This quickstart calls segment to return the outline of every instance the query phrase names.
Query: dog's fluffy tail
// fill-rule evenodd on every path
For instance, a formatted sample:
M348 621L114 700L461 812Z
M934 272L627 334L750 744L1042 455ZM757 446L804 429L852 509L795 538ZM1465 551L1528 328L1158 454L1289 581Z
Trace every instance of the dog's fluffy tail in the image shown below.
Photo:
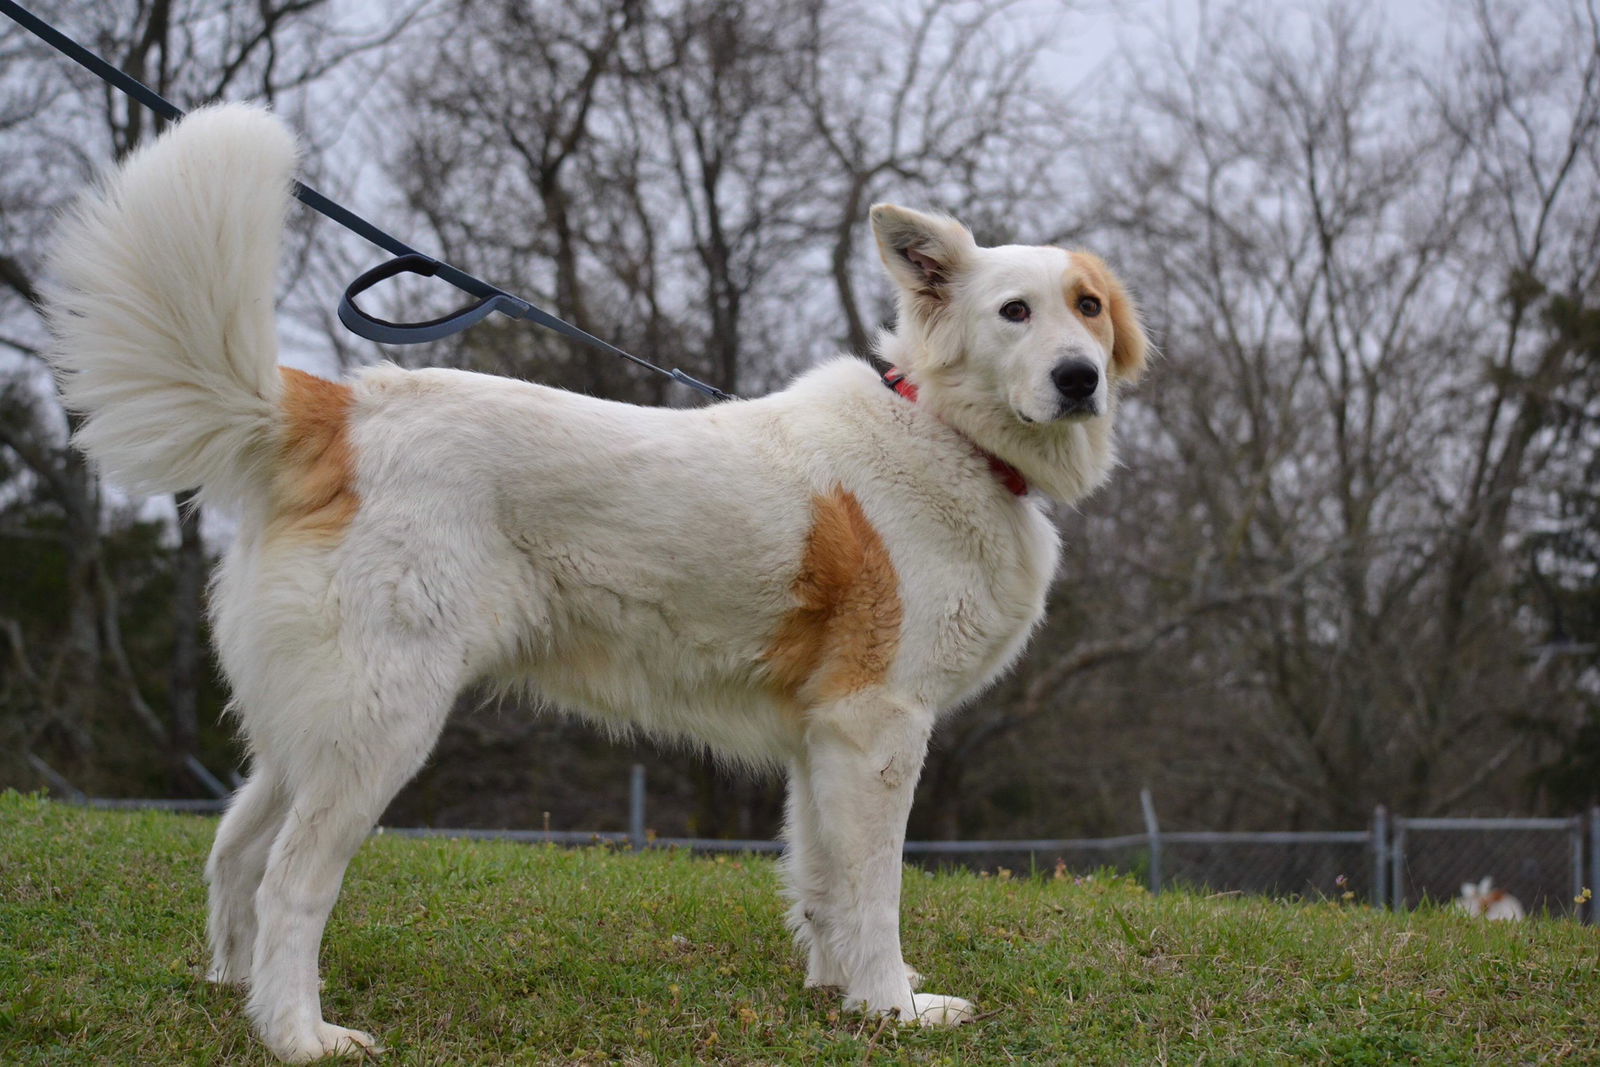
M128 160L76 206L63 222L53 256L47 306L57 341L53 357L67 406L84 417L74 439L110 479L128 489L148 493L198 489L207 501L230 502L249 498L265 486L282 384L276 366L275 277L297 146L287 126L259 107L224 105L197 110Z

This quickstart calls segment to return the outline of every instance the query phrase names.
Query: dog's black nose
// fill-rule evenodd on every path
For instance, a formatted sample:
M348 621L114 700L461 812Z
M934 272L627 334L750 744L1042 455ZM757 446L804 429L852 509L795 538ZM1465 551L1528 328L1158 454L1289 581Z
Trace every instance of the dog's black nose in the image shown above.
M1095 365L1085 359L1074 358L1065 360L1056 365L1051 372L1051 378L1061 396L1069 402L1079 402L1089 399L1097 390L1099 383L1099 373Z

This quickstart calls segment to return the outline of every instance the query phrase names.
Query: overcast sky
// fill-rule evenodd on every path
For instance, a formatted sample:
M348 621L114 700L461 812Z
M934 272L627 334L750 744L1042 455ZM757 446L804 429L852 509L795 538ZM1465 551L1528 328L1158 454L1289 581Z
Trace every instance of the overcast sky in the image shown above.
M1093 94L1097 69L1115 60L1119 49L1137 50L1140 44L1170 25L1191 26L1206 7L1217 13L1230 5L1216 0L1083 0L1081 9L1065 16L1056 37L1056 50L1062 58L1061 72L1068 82ZM1382 21L1385 30L1402 49L1422 55L1441 40L1453 21L1468 16L1469 0L1353 0L1352 6L1366 18ZM1281 3L1283 11L1312 8L1313 4Z

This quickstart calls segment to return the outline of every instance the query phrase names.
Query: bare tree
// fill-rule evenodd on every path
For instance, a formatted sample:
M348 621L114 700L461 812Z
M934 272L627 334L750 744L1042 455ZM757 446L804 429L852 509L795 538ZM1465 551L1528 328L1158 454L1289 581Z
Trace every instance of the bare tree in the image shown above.
M628 343L627 317L599 297L591 235L594 220L592 156L599 113L614 106L619 53L625 36L641 17L641 0L587 0L582 4L534 6L512 0L450 5L445 16L471 22L474 33L447 36L413 72L403 91L409 107L397 171L408 206L432 226L445 256L549 306L554 313L588 331ZM458 341L455 358L515 375L537 372L542 379L593 393L659 396L659 385L645 383L610 362L524 327L489 328Z
M67 637L51 652L34 649L49 664L35 675L45 722L83 722L90 714L100 670L105 667L122 699L171 761L173 782L181 788L196 774L216 788L198 763L199 703L207 672L202 640L203 576L207 563L199 509L183 495L176 500L172 640L164 714L152 709L125 648L118 588L103 538L106 508L98 482L66 440L73 422L56 408L42 364L43 330L39 317L40 263L45 222L100 164L132 151L157 131L158 117L9 25L0 46L16 60L8 69L0 128L9 155L30 161L0 178L0 216L7 220L0 250L0 315L0 343L23 359L10 378L11 409L17 416L0 429L0 439L63 518L60 543L65 554ZM351 57L390 41L411 16L407 12L374 31L351 33L307 0L221 5L155 0L149 3L104 5L88 17L66 6L41 12L135 77L185 108L236 93L253 93L270 102L283 92L305 87Z
M1529 676L1529 633L1517 589L1523 567L1521 502L1547 492L1533 475L1558 463L1549 421L1553 403L1581 371L1571 346L1552 345L1533 326L1518 278L1547 276L1566 293L1593 292L1598 212L1574 176L1593 173L1595 56L1592 13L1580 5L1548 6L1535 15L1482 4L1439 60L1408 69L1365 8L1339 4L1292 14L1248 3L1205 14L1197 34L1172 35L1162 62L1146 66L1126 127L1140 132L1094 168L1111 176L1094 240L1106 242L1140 282L1168 358L1134 406L1126 471L1080 522L1065 596L1117 597L1133 610L1109 613L1113 635L1149 636L1150 666L1081 679L1065 693L1129 718L1127 766L1193 795L1210 820L1280 820L1350 824L1380 800L1417 813L1453 809L1492 788L1497 806L1516 805L1527 743L1509 724L1530 702L1571 700ZM1072 681L1059 668L1103 642L1070 610L1059 618L1024 671L1023 694ZM991 730L1018 718L984 710Z
M839 342L852 352L865 353L888 305L881 301L870 311L861 296L863 271L872 278L866 290L881 292L874 256L862 255L857 245L871 203L892 194L958 211L982 238L999 241L1017 233L1019 215L1028 215L1035 242L1060 218L1064 196L1054 164L1072 132L1066 101L1040 77L1050 29L1012 0L961 3L954 0L924 0L910 7L813 2L809 5L812 39L795 92L808 115L819 185L813 227L829 246L829 273L844 326ZM1007 34L1016 24L1027 28L1022 35ZM902 42L892 49L882 49L883 40Z
M730 392L739 391L741 368L754 364L746 330L752 299L761 296L772 273L800 256L796 206L808 194L809 176L795 166L792 147L800 125L788 92L808 45L806 19L793 5L774 3L731 5L710 0L657 12L642 25L629 60L628 85L645 95L654 113L654 132L666 150L658 163L678 199L674 214L686 222L705 309L702 345L709 351L711 381ZM652 124L638 115L638 104L625 97L631 129L647 137Z

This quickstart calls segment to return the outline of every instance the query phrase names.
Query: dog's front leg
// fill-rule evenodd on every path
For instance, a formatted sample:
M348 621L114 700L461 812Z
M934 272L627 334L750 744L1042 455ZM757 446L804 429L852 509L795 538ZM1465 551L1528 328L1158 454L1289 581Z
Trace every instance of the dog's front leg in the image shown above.
M809 760L802 756L790 767L784 834L786 847L781 866L786 895L791 902L788 924L798 944L807 955L807 987L835 988L843 992L847 979L833 955L832 940L826 930L837 904L827 897L836 882L832 872L832 859L818 833L818 811L812 795Z
M809 719L804 757L794 771L805 774L814 818L814 846L826 853L826 863L812 868L825 871L830 884L816 898L827 911L813 923L814 935L826 938L826 956L836 965L844 981L847 1004L874 1013L890 1013L928 1025L955 1024L972 1016L974 1006L959 998L913 993L899 943L899 908L905 827L931 730L933 714L880 690L869 690L814 708Z

